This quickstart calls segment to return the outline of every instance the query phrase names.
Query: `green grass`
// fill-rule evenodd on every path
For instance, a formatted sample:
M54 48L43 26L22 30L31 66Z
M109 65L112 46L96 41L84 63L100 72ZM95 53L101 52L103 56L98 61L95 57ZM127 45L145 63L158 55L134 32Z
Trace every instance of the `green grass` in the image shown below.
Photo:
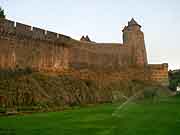
M169 135L180 134L180 97L163 98L162 100L155 102L132 102L128 104L121 109L118 109L120 104L109 104L97 105L92 107L76 108L72 110L68 110L61 112L36 113L28 115L6 116L0 117L0 135Z

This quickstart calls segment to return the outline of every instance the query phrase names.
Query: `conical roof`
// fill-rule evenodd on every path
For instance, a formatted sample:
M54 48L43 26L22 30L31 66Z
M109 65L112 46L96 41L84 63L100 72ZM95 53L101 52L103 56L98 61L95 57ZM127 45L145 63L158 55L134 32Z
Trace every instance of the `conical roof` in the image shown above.
M128 23L128 26L135 25L137 25L141 27L134 19L133 17Z

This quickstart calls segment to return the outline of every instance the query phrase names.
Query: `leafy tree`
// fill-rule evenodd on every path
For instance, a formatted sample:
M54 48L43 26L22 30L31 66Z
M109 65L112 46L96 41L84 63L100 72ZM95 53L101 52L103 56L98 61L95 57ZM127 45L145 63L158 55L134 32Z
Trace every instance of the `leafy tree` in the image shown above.
M180 70L178 70L174 72L173 71L169 71L169 72L170 86L169 84L170 89L174 90L175 92L176 88L180 82Z
M0 18L5 18L4 10L0 7Z

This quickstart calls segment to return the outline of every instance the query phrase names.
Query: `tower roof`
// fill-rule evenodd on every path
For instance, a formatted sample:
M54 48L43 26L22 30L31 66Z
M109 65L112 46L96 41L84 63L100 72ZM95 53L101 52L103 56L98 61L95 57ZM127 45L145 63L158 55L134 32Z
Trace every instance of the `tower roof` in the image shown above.
M91 42L91 41L88 35L85 36L83 35L80 40L83 41Z
M134 19L133 17L128 23L128 26L137 25L140 27L142 26L138 24Z

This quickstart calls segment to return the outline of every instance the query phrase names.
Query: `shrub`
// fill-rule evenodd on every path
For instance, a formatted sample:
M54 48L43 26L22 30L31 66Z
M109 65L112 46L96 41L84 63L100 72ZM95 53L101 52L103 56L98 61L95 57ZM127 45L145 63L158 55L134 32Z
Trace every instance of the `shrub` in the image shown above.
M176 91L176 87L178 86L178 83L180 83L180 71L176 71L176 72L169 71L169 78L170 80L169 81L170 85L169 83L169 88L174 91Z
M4 108L0 108L0 113L6 113L6 109Z
M143 94L144 96L144 98L152 99L157 96L158 96L157 91L157 89L155 88L148 88L146 89L145 89Z

